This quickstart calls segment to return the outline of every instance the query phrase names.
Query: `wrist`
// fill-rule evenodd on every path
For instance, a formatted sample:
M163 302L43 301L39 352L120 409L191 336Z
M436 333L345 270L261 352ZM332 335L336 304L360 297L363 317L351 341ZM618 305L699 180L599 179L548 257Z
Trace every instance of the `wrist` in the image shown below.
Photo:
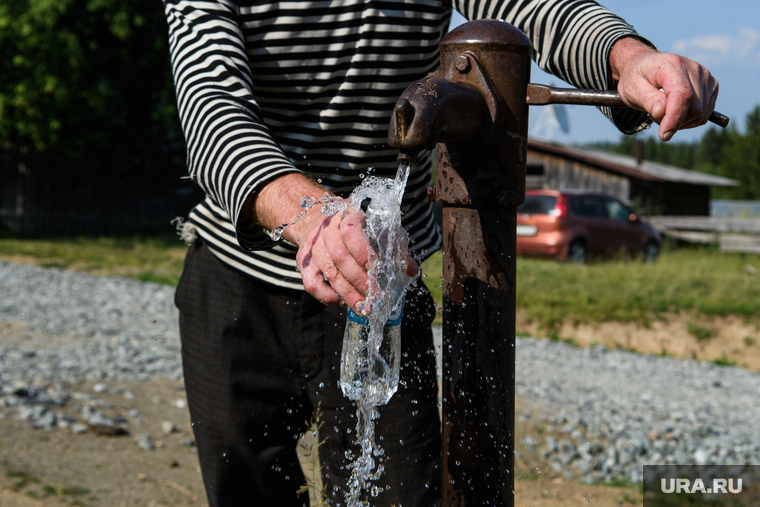
M631 35L617 40L613 45L609 54L609 89L616 90L622 75L624 75L638 59L649 54L658 53L658 50L646 40L637 36Z
M262 227L271 231L283 225L290 224L297 220L303 212L307 212L296 224L288 225L282 233L282 238L297 245L301 242L306 230L314 226L315 219L319 219L319 213L301 207L301 199L308 196L315 202L320 202L324 194L329 192L307 175L300 173L290 173L278 177L266 183L249 196L244 207L244 213L253 221Z

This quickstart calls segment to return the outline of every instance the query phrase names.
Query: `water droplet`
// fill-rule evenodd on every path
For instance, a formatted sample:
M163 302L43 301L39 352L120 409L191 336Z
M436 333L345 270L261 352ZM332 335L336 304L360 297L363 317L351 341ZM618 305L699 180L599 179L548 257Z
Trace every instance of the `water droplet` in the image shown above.
M292 414L292 409L289 408L285 411L289 414Z
M455 461L456 466L460 466L461 464L461 462L457 460L458 461Z
M278 241L281 239L283 231L284 231L288 224L284 224L280 226L271 231L270 236L271 240L274 241Z
M227 453L226 452L222 452L222 456L225 457L227 456Z

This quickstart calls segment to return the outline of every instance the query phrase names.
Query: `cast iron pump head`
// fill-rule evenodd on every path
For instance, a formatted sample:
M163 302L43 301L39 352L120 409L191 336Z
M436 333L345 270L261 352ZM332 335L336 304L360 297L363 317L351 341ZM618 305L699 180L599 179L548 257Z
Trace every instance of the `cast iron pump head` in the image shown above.
M484 200L496 205L498 196L491 195L497 187L500 193L509 188L514 203L522 199L525 156L510 151L502 140L517 137L522 139L521 150L525 152L527 136L527 109L525 91L529 79L531 46L529 39L518 29L504 21L482 20L465 24L451 31L440 43L441 63L439 71L409 86L399 99L394 109L389 130L389 145L400 149L399 160L415 160L417 150L434 148L438 143L438 177L450 183L444 186L436 185L435 200L469 205ZM456 174L465 164L468 168L466 174Z

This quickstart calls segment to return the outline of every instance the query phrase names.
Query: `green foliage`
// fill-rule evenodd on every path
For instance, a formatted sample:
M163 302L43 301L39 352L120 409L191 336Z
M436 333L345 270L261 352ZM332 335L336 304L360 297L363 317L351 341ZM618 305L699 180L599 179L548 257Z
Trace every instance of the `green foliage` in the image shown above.
M717 165L711 167L717 174L739 180L743 183L738 188L722 189L716 192L716 196L737 199L755 200L760 199L760 104L747 115L745 134L741 135L733 131L729 132L728 138L721 148L721 162Z
M184 157L175 104L167 45L167 29L161 1L155 0L0 0L0 107L0 142L17 146L29 146L45 160L57 163L76 162L80 165L134 166Z
M741 121L734 118L731 128L722 129L712 126L706 129L700 141L696 142L663 142L653 136L646 138L642 143L644 159L733 179L740 181L741 185L737 187L713 188L713 197L727 199L752 200L760 200L760 105L757 105L746 117L743 132L734 126ZM622 136L618 143L596 143L591 146L630 156L636 156L636 148L637 136Z

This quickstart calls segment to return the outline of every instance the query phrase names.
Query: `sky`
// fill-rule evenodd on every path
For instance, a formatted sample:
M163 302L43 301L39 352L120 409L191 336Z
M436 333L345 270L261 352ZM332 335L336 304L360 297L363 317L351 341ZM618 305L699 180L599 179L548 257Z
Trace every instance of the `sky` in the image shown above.
M744 132L746 114L760 103L760 0L597 0L603 5L632 25L638 33L652 42L660 51L681 54L705 65L720 83L720 89L716 109L731 118L731 125ZM579 144L601 141L619 141L621 134L594 106L565 106L570 132L566 134L559 129L547 130L538 128L544 107L538 106L531 107L529 132L560 143ZM569 86L561 80L540 70L534 63L531 72L531 82L563 87ZM695 141L700 139L707 126L677 132L673 141ZM656 124L639 136L657 135ZM456 12L451 24L455 25L466 21Z

